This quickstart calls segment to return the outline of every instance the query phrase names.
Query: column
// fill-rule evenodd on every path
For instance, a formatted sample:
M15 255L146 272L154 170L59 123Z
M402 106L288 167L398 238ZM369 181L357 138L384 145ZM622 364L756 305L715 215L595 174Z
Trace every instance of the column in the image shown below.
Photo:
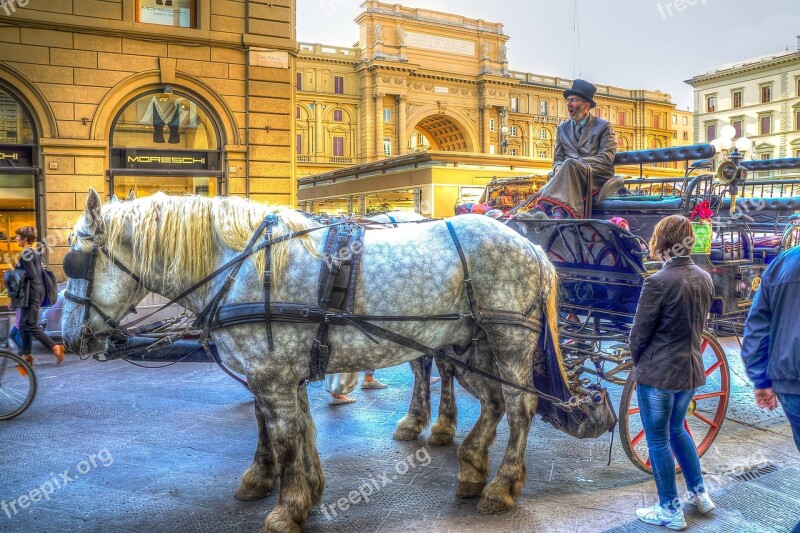
M408 135L406 130L407 126L407 114L406 95L401 95L397 97L398 105L398 118L397 122L398 132L398 154L402 155L408 153Z
M528 122L528 135L529 141L528 148L528 152L527 156L532 158L537 156L535 153L536 149L536 144L538 141L538 134L535 130L534 126L532 122Z
M315 148L314 152L318 162L324 154L324 145L323 122L323 106L322 102L316 101L314 102L315 118Z
M489 127L489 121L491 117L492 107L493 106L485 105L481 107L482 119L482 136L481 134L482 142L482 153L488 154L490 150L490 139L491 133Z
M384 135L383 112L383 100L386 94L382 93L376 93L375 98L375 153L374 160L380 159L383 155L383 141Z

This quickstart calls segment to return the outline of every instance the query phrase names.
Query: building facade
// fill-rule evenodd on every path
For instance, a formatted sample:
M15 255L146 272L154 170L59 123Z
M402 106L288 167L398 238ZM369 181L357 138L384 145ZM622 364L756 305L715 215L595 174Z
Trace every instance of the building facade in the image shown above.
M694 123L695 133L699 142L707 142L718 137L723 126L732 125L736 130L736 138L746 136L753 141L752 154L747 154L747 158L766 159L785 157L800 157L800 52L786 52L721 66L717 69L695 77L687 81L694 89L694 103L697 111Z
M672 113L672 123L671 127L673 132L672 146L682 146L696 144L695 136L694 113L688 110L685 111L676 109Z
M93 187L104 196L148 195L154 192L239 195L271 203L296 204L294 133L295 27L295 0L120 0L90 1L53 0L46 2L4 2L0 18L0 254L0 270L9 267L17 250L13 242L14 230L23 225L35 226L48 245L48 262L57 269L67 249L67 236L82 211L88 188ZM0 295L0 308L7 303Z
M295 148L298 160L298 176L306 176L421 150L451 151L518 156L550 161L553 156L556 126L569 118L562 93L573 80L510 70L507 55L508 36L503 33L503 25L456 15L367 0L357 20L360 38L354 48L300 43L295 83L297 91ZM671 117L675 107L669 95L656 91L634 90L603 85L601 80L592 80L598 88L596 115L613 122L621 151L674 145Z

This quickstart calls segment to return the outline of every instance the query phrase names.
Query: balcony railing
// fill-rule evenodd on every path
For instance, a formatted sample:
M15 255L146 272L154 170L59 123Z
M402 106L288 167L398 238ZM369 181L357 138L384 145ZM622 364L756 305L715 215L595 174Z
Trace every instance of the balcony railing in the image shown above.
M297 163L320 163L343 164L352 164L358 162L358 158L342 156L321 156L303 155L297 154Z

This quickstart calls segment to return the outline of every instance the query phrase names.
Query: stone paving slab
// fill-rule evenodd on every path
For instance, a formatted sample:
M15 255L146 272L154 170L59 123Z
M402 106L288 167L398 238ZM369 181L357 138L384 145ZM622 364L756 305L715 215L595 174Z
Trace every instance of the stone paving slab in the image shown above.
M40 389L32 407L18 419L0 423L0 503L15 500L67 468L73 474L82 461L104 449L113 456L113 464L94 467L44 500L9 516L0 509L0 531L130 531L181 532L258 531L277 498L276 492L259 502L241 502L232 497L240 477L250 463L257 436L250 393L209 364L188 363L150 370L118 362L80 361L73 357L57 368L48 357L40 357L36 366ZM635 520L633 511L656 500L653 479L629 464L617 437L611 450L612 464L607 466L610 438L574 440L537 419L531 430L526 458L527 478L517 505L503 516L481 515L475 508L478 499L459 500L454 493L458 467L455 445L438 448L427 445L428 431L416 442L397 442L390 438L397 422L406 413L412 378L407 366L377 371L389 389L353 392L358 401L350 406L328 406L329 395L318 385L308 391L327 483L323 498L326 508L314 508L306 530L354 532L418 531L449 532L541 531L546 532L653 531ZM787 531L800 497L798 457L785 418L753 408L751 390L735 376L731 412L741 420L726 419L721 435L701 461L708 478L716 483L719 511L710 519L687 507L687 517L694 531ZM744 484L724 475L755 457L781 465L778 471ZM455 444L463 440L479 413L479 402L458 389L459 422ZM343 510L329 506L384 474L392 481L364 501ZM509 432L504 419L489 457L493 473L499 467ZM409 457L424 452L425 461L400 467ZM751 510L739 508L756 495L763 499ZM737 357L731 356L731 368L743 373ZM611 397L619 399L620 389L614 388ZM438 407L437 387L431 400ZM775 520L765 522L764 517L775 513Z

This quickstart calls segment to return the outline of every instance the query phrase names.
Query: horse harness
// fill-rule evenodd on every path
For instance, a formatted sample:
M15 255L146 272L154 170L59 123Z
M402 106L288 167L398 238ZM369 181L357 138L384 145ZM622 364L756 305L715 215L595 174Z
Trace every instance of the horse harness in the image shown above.
M317 323L318 328L310 353L309 376L300 382L300 386L324 379L331 352L328 337L330 326L353 326L377 345L382 339L444 361L462 370L474 373L520 391L538 396L569 412L586 404L590 408L603 400L599 394L582 397L573 396L567 401L540 391L532 386L522 386L455 358L441 349L432 348L379 326L374 322L427 321L458 321L468 318L473 319L473 332L470 346L456 350L459 355L476 346L482 323L516 325L545 334L542 322L531 314L542 303L543 293L537 296L524 313L479 309L475 301L473 286L463 249L451 223L445 222L461 261L470 314L455 313L423 316L358 315L354 313L355 286L363 250L364 224L348 221L288 233L278 237L271 235L278 220L276 214L269 214L255 232L244 251L149 315L128 323L124 329L91 301L94 270L98 254L102 252L119 268L141 285L141 279L107 251L101 227L94 236L77 231L78 237L92 241L92 252L76 249L70 237L70 251L65 256L63 266L68 277L88 281L86 298L65 291L65 298L84 307L84 323L80 332L81 352L91 338L111 337L112 343L131 335L134 327L151 316L178 302L229 269L231 269L221 287L197 316L192 328L202 330L200 342L210 354L207 343L211 330L237 325L260 322L265 325L269 349L274 350L272 323ZM322 264L316 305L275 302L271 299L272 246L323 229L328 229ZM264 303L241 303L221 305L245 260L262 249L265 253L265 270L262 280ZM91 309L95 310L112 329L112 333L92 333L88 325ZM125 348L109 350L105 355L107 360L125 357ZM219 358L214 356L215 361L226 370ZM430 219L411 223L426 223ZM265 239L257 244L263 233Z

